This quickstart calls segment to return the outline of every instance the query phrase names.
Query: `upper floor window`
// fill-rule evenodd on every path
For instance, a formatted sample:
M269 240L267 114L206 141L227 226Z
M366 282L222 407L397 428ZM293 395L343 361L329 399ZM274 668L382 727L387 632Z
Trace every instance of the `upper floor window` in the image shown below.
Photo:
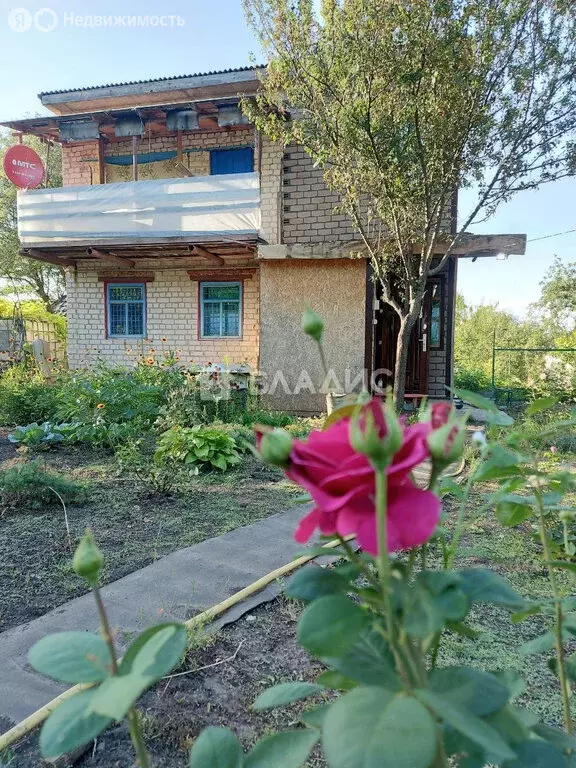
M200 316L201 338L241 337L241 320L242 286L240 282L202 282L200 286Z
M108 333L108 337L121 337L125 336L138 337L145 337L146 299L144 283L125 283L115 284L109 283L106 287L106 292Z
M253 148L248 147L244 148L213 150L210 153L210 171L211 175L229 174L238 173L249 173L253 171Z

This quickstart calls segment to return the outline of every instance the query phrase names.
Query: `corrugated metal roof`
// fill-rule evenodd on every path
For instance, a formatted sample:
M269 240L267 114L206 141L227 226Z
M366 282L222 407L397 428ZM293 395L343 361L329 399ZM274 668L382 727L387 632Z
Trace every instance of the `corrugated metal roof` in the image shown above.
M85 91L97 90L103 88L123 87L128 86L171 81L197 77L203 77L213 75L218 75L249 71L255 69L263 69L266 65L254 65L228 69L189 74L147 79L138 81L131 81L115 83L111 83L78 88L69 88L51 91L42 92L38 94L39 98L52 95Z

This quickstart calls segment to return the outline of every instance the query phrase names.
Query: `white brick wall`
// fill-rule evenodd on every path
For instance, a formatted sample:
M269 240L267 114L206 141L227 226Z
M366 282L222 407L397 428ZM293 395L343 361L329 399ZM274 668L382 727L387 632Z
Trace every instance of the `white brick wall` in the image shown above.
M325 184L322 170L313 166L313 162L301 147L289 146L285 152L282 165L283 175L282 183L283 187L283 241L287 244L304 243L308 244L333 242L335 244L351 240L358 240L358 236L346 214L334 212L334 208L339 204L340 198L338 194L328 189Z
M99 360L114 364L135 363L140 354L147 355L152 348L159 357L167 350L176 351L184 364L191 360L200 363L221 363L227 357L231 363L247 363L256 370L258 366L259 334L259 274L257 270L243 281L243 318L241 339L200 339L198 329L198 281L190 279L187 269L198 269L200 275L207 270L198 266L198 261L166 260L143 260L138 262L136 274L154 272L154 280L146 283L147 305L147 339L106 338L104 282L99 277L104 275L111 280L118 275L126 276L127 271L102 270L89 263L80 263L76 272L68 269L67 280L69 316L68 354L70 367L77 368L93 364ZM229 259L238 266L243 266L241 259Z

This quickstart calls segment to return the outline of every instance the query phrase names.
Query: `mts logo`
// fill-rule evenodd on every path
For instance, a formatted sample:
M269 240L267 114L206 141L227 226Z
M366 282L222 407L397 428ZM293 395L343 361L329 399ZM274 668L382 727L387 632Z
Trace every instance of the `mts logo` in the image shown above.
M36 168L36 164L30 162L13 159L12 162L12 166L16 166L21 168L32 169L32 170Z

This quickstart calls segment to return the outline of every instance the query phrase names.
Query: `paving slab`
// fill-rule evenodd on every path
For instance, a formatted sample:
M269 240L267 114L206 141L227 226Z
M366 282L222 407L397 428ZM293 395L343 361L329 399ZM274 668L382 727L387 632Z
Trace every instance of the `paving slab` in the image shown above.
M274 570L291 561L303 548L293 540L293 533L300 518L308 512L310 505L301 505L247 526L168 555L150 565L104 587L101 592L120 646L130 635L160 621L182 621L220 602ZM39 639L49 634L69 630L98 631L98 621L93 596L88 594L71 601L28 623L0 633L0 657L2 665L0 680L0 721L15 724L51 700L66 688L34 672L27 663L27 651ZM216 627L234 621L247 611L278 594L280 586L275 583L236 606L215 622Z

